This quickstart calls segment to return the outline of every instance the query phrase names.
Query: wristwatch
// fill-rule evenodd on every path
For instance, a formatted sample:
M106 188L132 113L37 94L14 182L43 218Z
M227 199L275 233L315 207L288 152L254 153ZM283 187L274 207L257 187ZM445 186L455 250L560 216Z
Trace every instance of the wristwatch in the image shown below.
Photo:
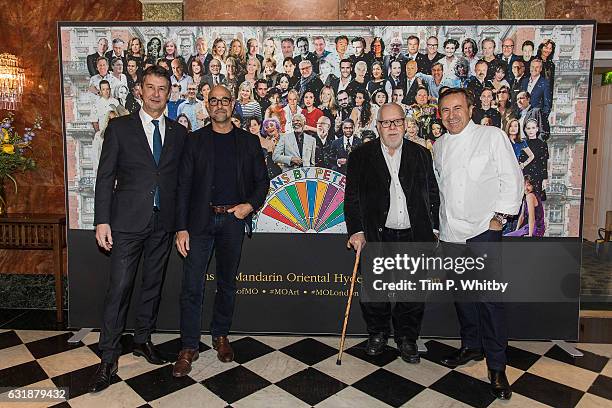
M496 212L495 213L493 217L495 219L502 225L504 225L506 222L509 215L507 214Z

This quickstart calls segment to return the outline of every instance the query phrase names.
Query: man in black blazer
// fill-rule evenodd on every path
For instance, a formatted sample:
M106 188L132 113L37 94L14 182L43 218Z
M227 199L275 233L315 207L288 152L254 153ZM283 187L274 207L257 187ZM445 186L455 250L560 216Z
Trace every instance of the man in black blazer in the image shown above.
M401 37L393 37L390 43L390 53L383 58L384 70L387 76L389 76L391 68L391 63L395 61L400 61L402 71L404 70L405 64L407 61L406 55L401 52L402 46L402 41Z
M187 139L181 162L177 195L177 235L176 244L181 255L185 257L180 302L181 317L180 322L182 348L173 369L173 377L184 377L191 371L191 365L198 357L205 278L209 261L214 247L216 262L216 273L217 287L210 330L213 338L213 346L220 361L227 363L233 361L234 354L227 338L232 322L236 292L236 280L245 228L250 236L252 216L264 203L269 187L269 178L262 149L258 137L232 125L231 118L235 103L230 91L220 84L210 91L208 99L211 124L192 133Z
M225 75L220 73L221 63L218 59L214 58L210 62L208 68L209 73L204 75L202 78L202 83L207 83L209 86L211 88L217 85L225 84L226 83L225 79Z
M348 158L351 152L360 145L362 144L362 140L354 135L354 121L350 118L343 120L341 127L343 136L338 138L331 143L331 153L333 160L333 169L343 174L346 174L347 164Z
M125 42L120 38L115 38L112 42L112 50L107 51L105 55L110 63L114 58L120 58L123 63L123 73L126 74L127 72L127 65L126 54L124 48Z
M418 36L412 35L407 38L407 50L406 57L407 61L417 61L418 72L426 73L428 67L431 68L426 55L419 52L420 40Z
M99 73L97 69L97 62L99 57L103 57L108 49L108 40L105 38L100 38L97 43L97 51L91 54L87 55L87 59L86 57L88 71L90 76L93 76Z
M506 68L506 75L505 79L510 83L514 80L514 74L512 68L513 63L521 58L514 53L514 41L510 38L505 38L502 43L502 53L497 54L496 58L504 63Z
M345 217L349 239L347 246L355 248L358 257L366 242L432 242L437 239L434 233L439 223L438 211L440 203L437 182L434 174L431 155L427 149L404 138L406 130L405 113L397 103L389 103L382 106L378 113L377 128L380 138L374 141L363 144L352 152L349 158L345 196ZM396 302L393 308L389 302L382 303L360 302L369 335L366 351L367 355L377 355L383 352L390 334L392 319L395 339L403 359L411 364L420 362L416 341L419 335L425 304L414 302Z
M421 79L416 76L418 68L417 62L415 60L411 60L407 62L405 67L406 75L402 82L402 86L404 90L404 97L402 103L406 105L411 105L416 103L416 95L419 87L423 87L428 88Z
M172 235L175 230L175 194L177 183L178 165L186 135L186 129L163 115L170 91L170 82L167 70L157 66L146 69L143 75L142 109L129 115L111 120L106 128L97 175L95 194L95 213L96 239L99 246L111 254L110 282L106 293L99 345L101 363L90 385L89 392L98 392L109 386L113 376L117 371L117 361L122 351L120 338L125 326L130 297L140 258L143 254L141 295L136 314L136 326L134 334L134 354L143 357L152 364L166 363L151 343L150 336L155 327L165 270L172 244Z

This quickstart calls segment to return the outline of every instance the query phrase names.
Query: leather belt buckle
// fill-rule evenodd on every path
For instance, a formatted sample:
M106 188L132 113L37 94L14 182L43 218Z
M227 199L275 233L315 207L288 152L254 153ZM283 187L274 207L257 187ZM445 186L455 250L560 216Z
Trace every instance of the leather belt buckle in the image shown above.
M215 214L226 214L228 210L234 207L236 205L227 205L215 206L211 205L210 207Z

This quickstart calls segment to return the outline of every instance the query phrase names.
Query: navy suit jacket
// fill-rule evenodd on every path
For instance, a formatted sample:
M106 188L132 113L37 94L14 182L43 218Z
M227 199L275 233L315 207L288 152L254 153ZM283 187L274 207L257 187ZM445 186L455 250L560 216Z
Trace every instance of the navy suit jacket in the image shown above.
M104 134L104 138L96 180L94 225L110 224L113 231L130 232L140 232L145 230L153 212L154 196L157 185L160 193L160 212L164 231L175 232L177 178L180 160L187 133L184 127L166 117L165 137L159 163L156 163L150 147L138 111L110 120Z
M539 108L546 117L548 116L551 110L552 104L550 88L550 82L542 76L540 74L540 77L537 81L531 93L530 105L535 108ZM526 75L523 79L521 83L521 90L528 91L528 86L530 77Z

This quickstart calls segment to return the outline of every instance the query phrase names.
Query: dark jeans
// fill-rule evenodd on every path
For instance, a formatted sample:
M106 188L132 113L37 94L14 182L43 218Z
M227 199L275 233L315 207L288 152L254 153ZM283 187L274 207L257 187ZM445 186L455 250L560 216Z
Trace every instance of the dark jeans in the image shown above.
M392 306L391 302L360 302L362 312L367 328L368 334L383 333L390 336L392 322L394 334L396 341L402 337L406 337L410 341L416 341L419 336L424 310L424 303L418 302L395 302ZM410 229L406 230L397 230L386 228L383 229L383 242L409 242L413 241L412 232Z
M506 351L508 339L504 303L492 302L455 302L460 328L460 333L463 347L483 349L487 360L487 365L490 369L499 370L505 370L506 360ZM478 242L500 242L502 238L502 231L488 230L478 235L465 241L476 256L485 249L478 246ZM492 260L491 252L494 249L487 245L488 261Z
M190 236L190 250L184 262L182 286L180 300L180 324L182 344L183 348L198 349L201 330L202 309L207 270L214 249L216 264L216 275L217 287L210 330L213 337L228 335L232 322L236 293L236 278L240 259L246 221L237 219L233 214L214 214L210 223L203 234Z
M112 231L113 241L113 247L111 253L111 263L110 280L104 303L104 312L99 344L99 349L102 354L102 360L106 362L112 362L118 359L121 354L120 338L125 328L128 308L141 255L144 255L140 298L137 308L134 342L143 343L149 340L151 332L155 329L165 272L172 243L171 234L165 231L158 212L153 212L151 219L145 230L137 233L131 233Z

